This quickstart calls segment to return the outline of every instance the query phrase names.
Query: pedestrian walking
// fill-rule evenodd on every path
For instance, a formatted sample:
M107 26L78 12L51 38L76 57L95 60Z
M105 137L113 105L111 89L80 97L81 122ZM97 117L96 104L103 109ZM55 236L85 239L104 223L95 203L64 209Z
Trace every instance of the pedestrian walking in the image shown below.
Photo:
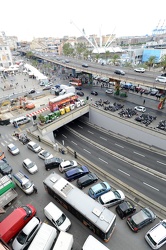
M34 192L34 193L38 193L37 187L35 186L33 186Z
M143 105L145 105L145 98L143 101Z

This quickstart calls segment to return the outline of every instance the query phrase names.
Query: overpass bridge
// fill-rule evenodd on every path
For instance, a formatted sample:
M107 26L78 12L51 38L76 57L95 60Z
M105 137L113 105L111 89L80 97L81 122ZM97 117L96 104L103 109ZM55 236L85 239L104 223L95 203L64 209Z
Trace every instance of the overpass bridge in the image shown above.
M162 90L166 90L166 84L158 82L155 81L153 77L153 79L147 79L143 78L139 79L134 77L136 76L132 73L134 72L130 72L130 75L126 75L122 76L120 75L116 75L112 72L109 71L109 69L107 69L95 67L97 65L89 65L92 67L84 68L80 65L72 62L66 63L62 61L57 60L56 58L54 59L49 58L44 56L34 54L34 58L39 58L45 61L47 61L57 65L61 65L63 67L71 69L75 72L78 71L86 73L90 75L90 79L92 79L92 75L98 75L101 77L106 77L110 79L110 82L116 82L116 85L120 86L119 85L121 81L126 82L130 82L135 85L140 85L146 87L152 88L156 88ZM26 51L21 51L26 54L28 52Z
M42 136L44 136L65 125L72 121L89 112L89 104L87 104L85 105L80 107L73 110L68 113L66 113L63 115L59 117L54 121L48 124L44 125L42 125L38 124L37 126L38 130Z

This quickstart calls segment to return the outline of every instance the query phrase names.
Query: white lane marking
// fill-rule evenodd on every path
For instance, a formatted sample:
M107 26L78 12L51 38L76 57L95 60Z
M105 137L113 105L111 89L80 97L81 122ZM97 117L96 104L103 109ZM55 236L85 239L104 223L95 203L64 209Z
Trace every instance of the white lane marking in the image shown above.
M140 156L145 157L145 156L139 153L134 151L134 153Z
M63 134L61 135L66 138L67 138L67 136Z
M144 182L142 183L146 185L149 187L152 187L150 188L157 190L155 191L159 191L160 190Z
M115 145L119 147L124 148L124 147L120 145L115 143Z
M17 141L18 139L14 137L13 138L12 136L13 140Z
M109 163L105 161L104 160L100 158L98 159L107 164Z
M117 170L123 173L128 176L129 176L131 175L125 172L120 169Z
M166 165L166 163L165 163L158 161L157 162L163 165Z
M83 129L83 127L79 125L77 126L82 129Z
M71 142L76 145L78 144L72 141Z
M9 141L13 141L13 140L9 138Z
M85 149L82 149L85 151L90 154L91 154L91 152Z
M88 132L88 133L95 134L93 132L89 131Z
M1 142L1 145L4 146L5 146L5 144Z
M4 140L4 142L8 144L8 143L9 142Z
M107 141L107 139L102 137L99 137L102 139L106 141Z

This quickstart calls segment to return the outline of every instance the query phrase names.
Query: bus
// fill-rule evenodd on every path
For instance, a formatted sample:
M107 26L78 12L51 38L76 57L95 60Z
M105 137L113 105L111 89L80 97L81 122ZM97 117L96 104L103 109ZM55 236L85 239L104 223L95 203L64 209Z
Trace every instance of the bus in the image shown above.
M53 112L59 109L64 108L64 107L69 105L72 104L73 104L77 101L78 97L78 96L73 93L68 93L66 94L65 94L61 96L56 97L50 100L49 103L49 107L51 112Z
M108 242L114 230L116 223L116 215L107 208L106 208L96 201L90 197L81 190L69 182L58 174L54 172L48 176L43 182L45 190L59 203L66 209L72 213L78 219L94 233L102 239L103 241Z

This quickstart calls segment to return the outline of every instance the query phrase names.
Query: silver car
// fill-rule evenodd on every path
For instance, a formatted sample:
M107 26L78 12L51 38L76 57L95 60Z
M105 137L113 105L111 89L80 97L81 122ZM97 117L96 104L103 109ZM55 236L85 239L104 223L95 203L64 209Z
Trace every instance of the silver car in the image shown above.
M36 143L32 141L30 141L27 145L28 149L32 150L33 152L38 153L41 151L41 147Z

